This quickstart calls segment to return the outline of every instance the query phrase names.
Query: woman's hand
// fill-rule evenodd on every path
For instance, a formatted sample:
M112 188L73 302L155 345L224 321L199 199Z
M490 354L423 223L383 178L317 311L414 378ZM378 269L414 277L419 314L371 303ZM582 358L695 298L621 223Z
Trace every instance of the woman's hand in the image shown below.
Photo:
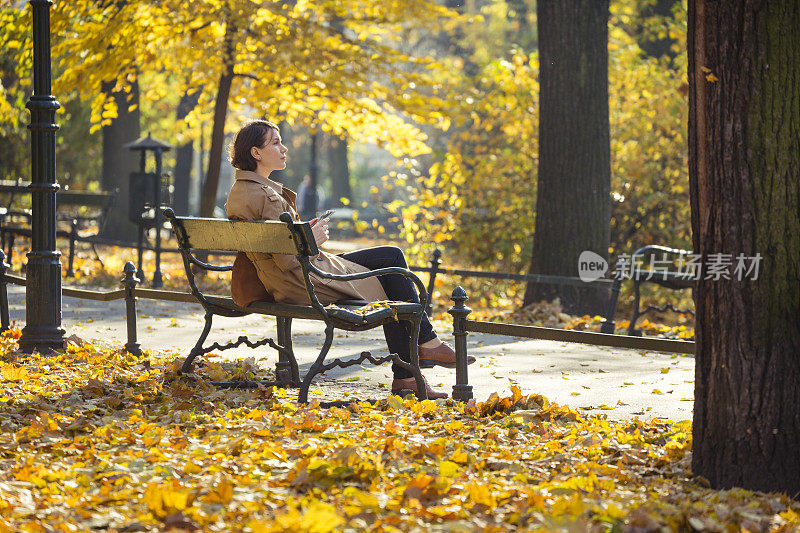
M312 227L312 232L314 236L317 246L320 246L324 243L329 239L328 219L323 218L315 223Z

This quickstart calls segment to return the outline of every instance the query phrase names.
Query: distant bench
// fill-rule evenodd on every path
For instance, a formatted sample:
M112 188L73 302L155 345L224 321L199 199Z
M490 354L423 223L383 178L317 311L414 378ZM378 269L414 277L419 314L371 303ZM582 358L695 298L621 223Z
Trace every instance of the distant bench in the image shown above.
M418 334L428 298L424 285L414 273L405 268L391 267L362 273L335 275L319 270L310 259L320 253L308 222L295 222L288 213L283 213L280 221L251 222L176 216L172 209L165 209L164 214L171 224L184 260L185 271L192 293L205 310L205 324L199 338L182 366L182 372L189 373L195 358L212 351L234 348L243 344L253 348L268 345L277 350L276 382L259 381L243 382L217 382L220 387L251 387L276 385L286 387L300 387L298 402L307 403L310 383L316 375L336 367L343 368L368 361L376 365L391 361L415 375L419 399L426 399L426 388L419 368L418 353ZM232 271L232 265L214 265L198 259L197 253L221 251L295 255L299 261L310 305L300 305L262 301L255 302L244 308L236 305L230 297L206 295L197 287L193 267L211 271ZM317 299L310 273L325 279L345 281L356 280L388 274L398 274L409 279L417 286L422 303L389 301L376 304L359 300L347 300L324 306ZM337 359L324 363L333 340L334 329L353 331L369 330L400 319L410 321L413 326L410 341L411 364L401 360L396 354L375 358L368 351L348 360ZM225 345L215 343L207 347L203 346L211 329L213 316L242 317L250 314L270 315L277 318L277 343L268 337L253 343L245 336ZM318 356L301 381L291 341L291 318L319 320L325 323L325 340Z
M89 242L97 259L102 263L95 247L97 237L103 231L109 209L113 206L118 192L87 191L63 189L57 192L56 197L58 226L55 235L69 240L69 252L66 276L74 277L75 242ZM0 184L0 197L4 197L0 209L0 243L6 251L7 261L11 263L16 236L31 238L32 231L31 227L30 190L27 182L2 180Z
M641 336L641 330L636 329L636 322L645 314L652 311L662 312L668 310L678 313L695 314L690 310L684 310L676 308L671 304L660 307L649 305L642 310L640 303L640 292L642 283L654 283L673 290L693 289L696 284L694 272L679 271L674 264L669 264L669 257L674 260L691 255L691 251L666 247L658 245L649 245L638 249L631 256L630 263L625 266L617 265L616 276L611 289L609 308L605 321L601 328L602 333L614 334L614 318L618 297L622 282L627 276L632 280L634 289L634 298L633 309L627 333L632 336ZM645 256L657 253L661 253L666 259L667 263L660 268L641 268ZM621 268L628 268L624 273ZM641 264L636 262L642 260Z

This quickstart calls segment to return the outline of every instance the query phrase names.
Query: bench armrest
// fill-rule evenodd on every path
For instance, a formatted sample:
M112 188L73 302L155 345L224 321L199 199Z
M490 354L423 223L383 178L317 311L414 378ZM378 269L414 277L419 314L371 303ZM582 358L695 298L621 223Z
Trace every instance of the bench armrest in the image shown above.
M692 272L683 272L667 269L654 269L637 267L631 270L636 289L641 282L654 282L671 289L687 288L693 284L694 276ZM647 245L635 251L631 257L631 262L635 267L637 257L643 257L647 254L659 252L665 256L670 255L684 257L692 254L692 250L676 249L658 245Z
M634 258L639 255L643 255L650 252L660 252L668 254L679 255L688 255L693 252L689 250L670 248L665 246L659 245L648 245L638 249L633 253L631 257Z
M421 302L423 305L423 310L427 308L429 298L430 298L424 285L417 275L411 271L401 267L389 267L373 270L366 272L340 275L338 274L333 274L323 271L308 261L309 270L322 278L340 281L350 281L390 274L397 274L409 279L416 285L421 298Z
M32 218L32 211L29 209L20 209L16 210L12 209L7 209L3 216L10 217L20 217L25 218L29 220Z

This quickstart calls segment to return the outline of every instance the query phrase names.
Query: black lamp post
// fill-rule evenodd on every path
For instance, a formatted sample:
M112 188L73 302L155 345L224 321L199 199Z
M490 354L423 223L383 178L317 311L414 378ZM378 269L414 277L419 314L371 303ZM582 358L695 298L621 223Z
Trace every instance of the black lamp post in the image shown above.
M144 226L152 223L155 230L155 270L151 287L158 288L163 287L163 281L160 269L162 209L168 203L162 196L163 176L162 165L162 154L173 147L162 141L155 139L148 135L123 146L134 151L140 151L140 171L131 175L130 189L131 202L129 216L131 220L139 225L138 246L138 268L137 275L142 281L144 277L142 263ZM146 173L146 155L149 150L153 153L156 170L152 173ZM153 217L152 221L145 219L145 211L153 210Z
M50 0L29 0L32 8L33 42L33 93L27 104L31 114L31 147L32 171L30 188L32 200L31 249L27 256L26 321L19 342L20 349L25 353L36 351L44 353L65 348L64 330L61 326L61 271L60 252L56 250L56 193L59 187L55 179L55 133L59 126L55 122L55 114L60 105L51 93L50 6L54 3Z

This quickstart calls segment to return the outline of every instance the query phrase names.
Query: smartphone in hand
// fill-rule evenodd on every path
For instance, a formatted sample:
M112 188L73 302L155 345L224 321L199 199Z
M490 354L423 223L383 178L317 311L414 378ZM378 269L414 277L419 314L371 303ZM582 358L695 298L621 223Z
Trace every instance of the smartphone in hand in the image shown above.
M313 226L322 219L326 219L330 217L335 211L336 210L331 209L327 210L324 214L319 217L316 218L311 221L311 225Z

